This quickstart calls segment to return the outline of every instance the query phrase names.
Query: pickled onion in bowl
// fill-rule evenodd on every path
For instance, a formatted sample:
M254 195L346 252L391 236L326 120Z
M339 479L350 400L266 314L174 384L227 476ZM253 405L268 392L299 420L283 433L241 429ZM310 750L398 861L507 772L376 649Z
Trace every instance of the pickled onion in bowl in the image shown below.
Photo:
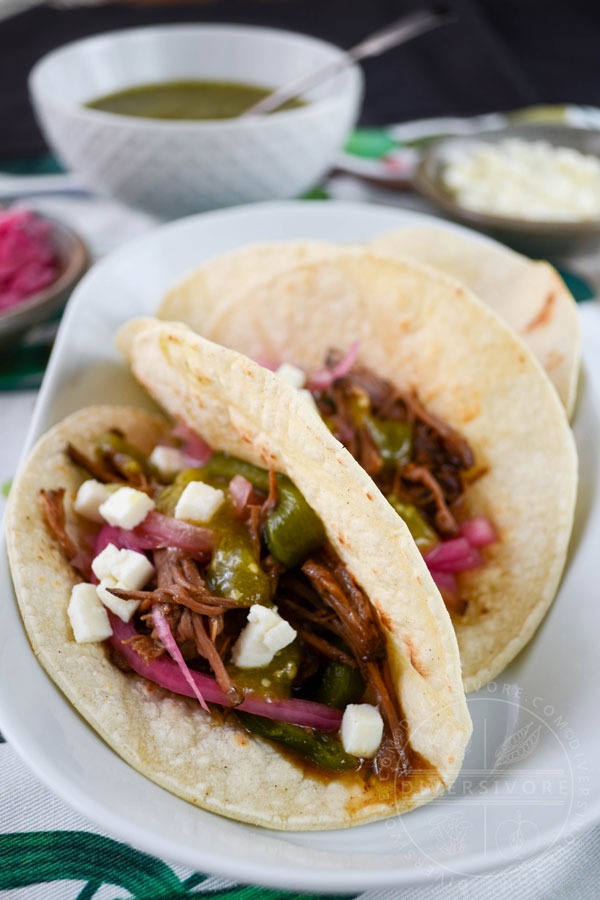
M58 267L51 236L51 225L29 210L15 209L0 209L0 314L20 304L52 283L57 276Z

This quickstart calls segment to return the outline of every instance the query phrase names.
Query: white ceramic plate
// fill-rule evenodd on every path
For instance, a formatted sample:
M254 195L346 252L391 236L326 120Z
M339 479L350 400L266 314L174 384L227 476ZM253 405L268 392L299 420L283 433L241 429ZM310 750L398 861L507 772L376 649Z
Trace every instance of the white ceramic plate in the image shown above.
M66 801L120 839L175 862L242 881L303 890L342 891L426 883L454 874L473 874L522 860L574 835L600 818L598 685L598 549L600 538L599 458L600 414L600 312L590 306L582 311L586 362L575 426L581 464L581 487L568 570L556 601L532 643L497 681L469 699L475 729L461 775L451 794L406 816L349 830L317 833L279 833L239 824L199 810L154 785L123 762L79 717L36 662L27 642L13 596L4 551L0 556L0 580L4 593L0 639L0 724L8 739L38 776ZM103 260L84 278L71 301L62 324L27 441L28 447L44 430L75 409L95 402L143 402L143 395L119 361L111 343L117 327L130 316L153 313L165 289L203 259L253 241L300 238L358 241L390 228L428 219L414 213L353 204L290 203L262 205L197 216L158 229Z

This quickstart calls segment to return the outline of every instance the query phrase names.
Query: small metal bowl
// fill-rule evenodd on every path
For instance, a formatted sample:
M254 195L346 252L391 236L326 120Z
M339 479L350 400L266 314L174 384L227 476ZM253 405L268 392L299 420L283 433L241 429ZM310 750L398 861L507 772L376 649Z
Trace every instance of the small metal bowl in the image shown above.
M0 314L0 343L4 345L32 326L48 319L62 307L73 289L86 270L88 263L88 252L85 244L78 234L65 224L51 217L35 213L51 225L51 235L57 260L58 271L55 280L43 290L32 295L22 302Z
M560 125L529 124L525 125L511 125L501 129L468 136L444 138L431 144L424 153L416 172L414 186L423 196L450 217L462 223L475 228L529 255L545 257L553 257L591 252L600 246L600 220L574 222L554 221L539 221L505 217L472 210L460 205L442 182L443 170L450 161L471 151L477 143L496 144L509 138L519 138L530 141L544 140L555 146L568 147L600 158L600 132Z

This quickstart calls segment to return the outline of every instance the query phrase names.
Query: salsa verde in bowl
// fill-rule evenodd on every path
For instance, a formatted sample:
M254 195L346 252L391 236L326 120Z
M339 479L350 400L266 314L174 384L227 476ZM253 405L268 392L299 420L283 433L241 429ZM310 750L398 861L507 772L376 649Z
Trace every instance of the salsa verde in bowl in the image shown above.
M79 40L51 52L35 66L29 79L32 101L47 140L64 164L83 175L92 185L126 203L169 218L203 210L254 201L298 196L315 184L330 167L357 119L362 95L362 73L354 66L306 94L306 106L254 119L202 120L162 120L118 114L85 106L103 96L149 84L189 81L235 82L273 89L320 65L340 58L342 51L326 42L289 32L244 26L187 24L126 30Z

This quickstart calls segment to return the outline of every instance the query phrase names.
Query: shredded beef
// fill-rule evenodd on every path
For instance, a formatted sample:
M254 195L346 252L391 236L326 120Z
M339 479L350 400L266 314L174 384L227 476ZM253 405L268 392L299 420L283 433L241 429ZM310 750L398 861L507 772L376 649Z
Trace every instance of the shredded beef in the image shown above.
M172 633L185 659L192 659L197 655L206 659L218 683L233 707L243 701L243 696L234 686L223 662L222 656L227 644L217 650L216 641L223 629L223 613L240 605L231 600L211 595L195 561L178 549L169 548L154 551L157 587L153 590L131 591L114 588L110 592L124 599L141 600L140 612L147 613L141 618L151 627L151 617L148 612L156 602L166 618ZM154 630L140 641L140 654L147 662L149 653L162 646ZM138 646L132 640L132 645L138 653Z
M66 517L64 505L65 490L61 488L54 490L40 490L40 499L44 516L48 527L70 563L85 579L89 577L89 565L91 561L88 553L81 552L66 531Z
M160 642L153 640L150 636L139 634L125 642L130 645L141 658L148 664L164 653L164 648Z
M348 570L328 548L317 557L305 561L302 569L325 604L333 610L342 627L339 631L356 658L362 675L372 691L386 727L386 738L382 743L375 760L375 767L380 777L389 777L391 773L407 773L410 769L410 763L407 736L401 717L395 690L391 682L384 639L376 612Z
M226 669L221 656L218 651L214 642L206 631L204 620L200 616L193 614L192 619L193 631L198 652L202 656L207 659L215 675L217 682L233 706L239 705L244 699L243 694L236 689Z
M178 644L188 641L195 641L194 634L192 614L188 608L185 607L179 611L179 619L174 636Z
M92 458L69 442L66 448L66 453L70 460L90 474L94 479L103 483L122 483L143 491L151 494L156 486L142 471L131 471L128 465L129 457L116 451L109 451L103 454L101 459Z
M212 594L198 568L196 561L183 551L173 548L169 548L154 551L154 563L156 568L158 589L168 592L174 601L188 607L194 611L204 615L219 615L226 610L248 605L242 599L235 601L229 598L219 597Z
M442 488L432 473L426 466L410 463L398 469L398 479L399 493L402 498L412 503L418 508L427 512L439 534L453 536L459 532L458 525L454 516L447 505Z
M175 604L183 606L196 613L210 617L220 617L226 609L234 608L234 604L230 600L229 605L213 605L197 601L186 593L184 589L176 585L165 588L158 588L154 590L131 590L116 588L111 588L109 592L122 599L142 601L140 608L143 612L152 607L154 603ZM213 598L218 601L224 598Z
M277 590L280 576L285 572L285 567L271 556L269 553L260 560L261 566L271 581L271 596L274 597Z
M121 477L103 463L88 456L69 442L66 447L66 453L70 460L90 474L94 479L103 483L123 481Z
M373 479L384 494L395 493L399 498L416 506L442 536L454 536L458 530L453 508L459 504L464 492L463 474L475 464L473 454L467 442L452 428L425 409L414 392L402 392L391 383L363 365L355 364L349 372L325 390L316 392L315 398L320 412L328 422L337 437ZM368 400L372 412L376 417L410 423L413 429L412 456L408 464L401 465L392 473L385 469L381 455L368 428L356 422L355 405L360 396ZM341 358L340 352L331 351L327 358L327 366L333 368Z
M317 674L324 663L331 659L359 670L385 722L384 739L373 765L380 778L410 771L409 753L398 700L390 676L384 635L376 611L362 590L329 545L311 557L298 569L290 572L264 551L260 538L267 517L278 504L277 478L273 467L269 472L269 492L265 499L254 492L246 508L244 520L253 539L257 558L270 578L281 612L292 625L305 649L295 687ZM196 670L212 672L232 707L242 703L245 695L236 688L223 661L238 633L241 617L224 615L245 606L242 602L212 595L202 569L210 561L210 553L198 560L178 548L153 550L155 575L144 590L132 591L114 588L110 591L118 597L141 602L135 621L141 632L128 642L147 664L166 651L153 626L151 608L157 603L186 661ZM351 398L343 384L354 376L352 372L317 399L321 407L326 407L335 427L344 430L364 468L376 477L383 467L382 457L368 428L350 428ZM70 458L100 481L123 481L147 490L154 489L147 479L133 479L119 452L107 452L100 461L91 459L70 445L68 451ZM42 501L49 526L70 560L78 554L77 548L66 532L62 491L43 491ZM420 463L401 473L401 488L419 493L420 503L446 504L442 488L427 469L425 477L419 476ZM379 410L386 401L394 416L413 414L405 400L396 393L390 400L390 386L366 370L358 370L359 387L376 397Z
M324 638L314 632L292 616L288 615L288 619L297 632L300 637L307 646L316 651L322 656L347 665L353 668L357 668L357 664L354 659L342 650L332 644Z
M375 478L383 470L383 459L368 428L364 426L359 426L356 432L358 449L356 458L360 465L371 477Z
M78 552L77 548L72 540L66 531L64 500L65 490L61 488L57 490L41 490L40 493L42 506L47 523L55 538L60 545L66 556L70 559L76 556Z
M117 480L121 480L136 489L147 493L151 493L153 489L153 485L144 472L140 470L131 470L130 465L130 457L115 450L110 450L103 453L103 460L108 463L118 476Z
M269 470L269 490L268 495L261 507L260 514L260 522L262 528L266 520L277 504L278 495L276 475L274 467L272 465Z
M350 593L347 587L338 580L341 570L345 571L349 580L351 577L340 563L335 573L329 568L327 559L323 553L318 556L310 558L302 565L302 570L309 579L323 602L334 611L341 624L342 636L359 662L382 659L385 655L385 647L374 610L361 589L354 582L354 590Z
M379 665L371 662L366 664L363 672L372 691L386 727L385 736L375 759L375 768L379 776L387 779L396 775L406 774L410 768L407 737L404 724L400 716L396 697L396 693L391 684L391 678L387 661Z

